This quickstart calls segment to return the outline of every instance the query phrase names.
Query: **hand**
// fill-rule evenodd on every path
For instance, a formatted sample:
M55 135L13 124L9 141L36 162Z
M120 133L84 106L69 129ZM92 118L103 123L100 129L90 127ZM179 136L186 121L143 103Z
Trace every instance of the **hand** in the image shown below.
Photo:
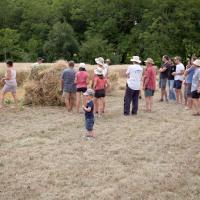
M200 87L197 91L197 93L200 93Z
M173 72L172 75L175 76L176 74L176 72Z
M2 77L1 82L4 83L6 79L4 77L3 79Z

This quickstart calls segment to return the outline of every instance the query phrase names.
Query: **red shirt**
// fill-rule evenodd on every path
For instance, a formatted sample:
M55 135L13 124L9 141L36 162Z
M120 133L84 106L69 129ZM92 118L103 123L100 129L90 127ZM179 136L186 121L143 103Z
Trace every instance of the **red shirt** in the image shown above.
M143 86L145 89L149 89L154 90L156 89L156 71L154 67L152 66L150 66L146 68L144 73L143 82Z
M96 83L95 90L101 90L106 88L107 80L104 78L102 78L102 79L97 76L94 77L94 82Z
M79 71L78 73L77 71L76 78L76 87L79 88L87 88L87 84L88 76L89 76L87 72L85 71Z

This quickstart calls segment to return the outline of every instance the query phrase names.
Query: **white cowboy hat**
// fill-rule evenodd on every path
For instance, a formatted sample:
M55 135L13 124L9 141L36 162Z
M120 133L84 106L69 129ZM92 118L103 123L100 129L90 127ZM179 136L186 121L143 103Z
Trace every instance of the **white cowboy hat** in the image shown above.
M133 56L130 61L134 62L141 63L141 61L139 57L140 56Z
M143 62L151 64L155 64L154 63L153 59L149 58L148 58Z
M86 68L86 64L85 63L81 63L80 62L79 67L85 69Z
M101 57L97 58L95 58L95 62L100 65L103 66L104 64L104 59Z
M98 75L103 75L103 69L99 67L97 67L94 71L95 74Z
M198 59L194 61L193 64L199 67L200 67L200 59Z

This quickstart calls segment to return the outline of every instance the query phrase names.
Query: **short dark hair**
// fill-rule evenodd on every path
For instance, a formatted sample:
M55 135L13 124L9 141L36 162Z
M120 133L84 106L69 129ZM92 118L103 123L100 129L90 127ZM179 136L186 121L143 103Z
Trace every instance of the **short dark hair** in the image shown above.
M69 61L69 67L74 67L74 61Z
M6 64L10 66L13 66L13 61L12 60L8 60L7 62L6 60Z
M165 58L168 62L170 59L170 57L168 55L164 55L163 58Z
M81 67L80 66L79 71L86 71L86 69Z

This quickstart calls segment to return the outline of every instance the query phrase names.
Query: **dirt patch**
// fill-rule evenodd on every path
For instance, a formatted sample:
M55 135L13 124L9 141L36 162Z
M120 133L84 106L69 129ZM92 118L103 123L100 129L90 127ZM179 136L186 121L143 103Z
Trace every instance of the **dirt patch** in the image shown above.
M21 199L28 200L58 200L75 199L100 200L104 199L108 200L112 199L155 200L195 200L200 199L200 125L197 118L193 117L179 105L162 103L158 103L158 93L156 96L154 111L151 115L143 112L144 104L144 100L140 101L140 111L137 117L122 117L123 95L123 90L113 96L108 97L107 104L107 112L102 119L96 119L95 129L97 134L97 141L86 141L84 138L85 133L84 126L84 115L68 114L63 108L51 107L27 107L22 111L17 113L10 108L6 108L11 112L1 112L0 121L0 199L5 200Z

